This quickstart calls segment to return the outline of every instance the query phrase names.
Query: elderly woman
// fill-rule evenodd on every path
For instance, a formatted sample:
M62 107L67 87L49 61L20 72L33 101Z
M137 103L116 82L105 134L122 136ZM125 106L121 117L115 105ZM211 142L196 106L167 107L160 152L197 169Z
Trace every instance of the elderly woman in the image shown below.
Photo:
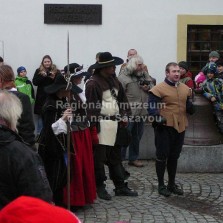
M23 195L39 198L44 200L48 202L52 202L52 192L50 188L42 162L38 154L31 149L22 139L17 133L16 126L17 126L17 122L22 113L22 105L18 97L13 94L6 91L0 91L0 159L0 209L17 198Z

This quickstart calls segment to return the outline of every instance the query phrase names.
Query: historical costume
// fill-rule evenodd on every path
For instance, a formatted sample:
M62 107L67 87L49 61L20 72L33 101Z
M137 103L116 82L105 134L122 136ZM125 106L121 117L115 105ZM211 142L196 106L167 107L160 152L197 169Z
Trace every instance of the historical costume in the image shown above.
M54 200L57 205L63 205L63 189L66 184L67 174L66 176L67 170L65 159L65 156L67 147L66 142L66 134L62 132L59 134L55 135L52 128L52 124L61 118L62 114L65 109L66 102L65 98L59 98L57 93L62 89L66 89L67 85L67 81L65 79L62 75L58 75L55 79L54 83L45 88L45 91L49 94L43 107L42 115L43 119L43 128L40 135L39 142L39 153L43 160L49 182L54 196Z
M122 86L115 75L115 65L119 65L124 62L121 58L113 57L109 52L105 52L99 54L99 61L94 65L95 71L91 78L87 81L85 95L86 93L87 105L87 114L91 122L92 126L97 126L98 130L99 144L94 145L94 158L95 170L97 193L100 199L111 200L110 194L106 191L104 182L107 178L105 172L104 165L108 164L110 177L115 185L115 196L138 196L137 192L130 190L125 182L125 175L122 163L120 146L115 145L118 126L118 118L120 122L123 116L131 113L128 101Z
M71 123L71 137L73 148L75 154L72 158L72 167L70 189L70 202L71 206L83 206L88 204L92 204L96 198L96 190L94 168L93 154L92 143L92 139L90 130L89 125L90 124L86 117L85 100L82 96L82 91L80 88L80 92L72 92L70 103L70 105L74 114L73 119ZM82 79L86 72L75 75L75 69L79 67L79 65L75 63L69 65L70 75L72 75L71 80L75 86L74 82L77 77ZM67 188L65 188L64 193L64 200L67 204ZM64 70L67 72L67 65Z

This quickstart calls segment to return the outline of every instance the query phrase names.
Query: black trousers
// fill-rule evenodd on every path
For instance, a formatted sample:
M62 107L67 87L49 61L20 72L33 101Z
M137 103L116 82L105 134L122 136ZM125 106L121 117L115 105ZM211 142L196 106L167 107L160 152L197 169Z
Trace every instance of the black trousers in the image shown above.
M177 162L181 152L184 139L185 131L181 133L178 133L174 128L166 126L158 126L154 128L155 132L155 136L156 156L157 157L156 164L156 169L158 180L159 186L165 185L164 184L164 175L166 167L167 165L168 177L168 185L172 186L175 185L175 179L177 167Z
M99 145L94 145L94 162L95 170L96 186L99 187L103 185L107 178L105 173L105 169L104 165L107 165L109 169L109 173L111 180L113 180L115 187L122 187L125 185L124 182L124 169L122 165L121 152L121 147L113 146L102 145L98 144Z
M170 159L177 160L179 157L182 150L182 148L184 141L185 131L180 133L176 132L178 131L172 127L166 126L158 126L154 129L155 135L155 136L156 156L158 160L165 160Z

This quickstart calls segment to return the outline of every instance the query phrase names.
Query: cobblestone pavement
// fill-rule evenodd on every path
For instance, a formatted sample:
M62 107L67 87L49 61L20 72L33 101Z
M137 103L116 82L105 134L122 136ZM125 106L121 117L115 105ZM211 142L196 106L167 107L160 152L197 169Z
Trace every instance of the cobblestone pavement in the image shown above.
M130 188L133 188L138 191L139 195L138 197L119 197L114 195L114 186L110 180L107 181L107 187L108 191L112 196L112 201L105 201L98 198L93 205L77 211L76 214L84 223L113 223L117 221L122 221L130 223L148 223L152 222L159 223L190 223L223 222L223 173L214 174L204 173L177 173L176 180L177 184L181 185L184 191L184 196L180 196L172 195L167 198L159 195L157 191L157 181L154 161L144 161L144 167L140 168L129 166L124 161L124 165L131 175L128 181Z

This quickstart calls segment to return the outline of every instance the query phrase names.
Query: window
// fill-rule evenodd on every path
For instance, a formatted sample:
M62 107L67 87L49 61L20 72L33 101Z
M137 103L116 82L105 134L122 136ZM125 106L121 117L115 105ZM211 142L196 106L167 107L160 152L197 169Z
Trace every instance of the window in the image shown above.
M219 25L188 25L187 28L187 62L188 62L190 66L190 70L193 74L195 76L207 62L210 51L216 50L221 54L223 55L223 26Z
M177 18L177 62L184 60L189 62L190 68L194 76L195 76L206 63L208 60L208 55L211 50L218 50L223 58L223 15L178 15Z

